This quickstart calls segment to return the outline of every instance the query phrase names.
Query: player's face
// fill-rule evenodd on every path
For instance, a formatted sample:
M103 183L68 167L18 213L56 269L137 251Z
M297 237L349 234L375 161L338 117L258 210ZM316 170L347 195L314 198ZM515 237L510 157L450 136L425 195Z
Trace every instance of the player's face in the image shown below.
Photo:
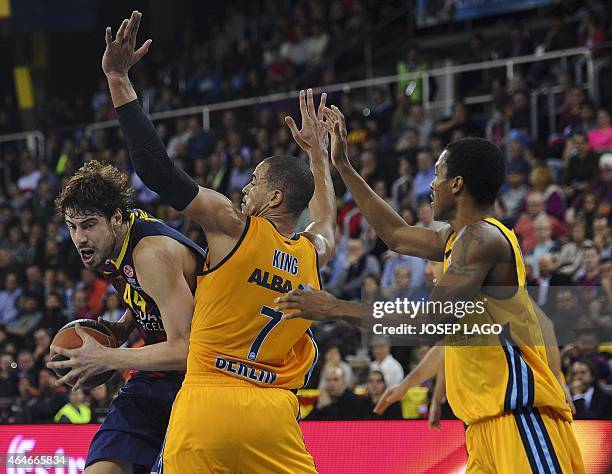
M111 257L117 243L116 230L114 226L118 217L120 224L121 214L118 210L117 213L112 217L110 222L102 214L70 214L65 216L65 221L70 233L71 238L85 267L91 269L96 269L104 262Z
M451 181L450 179L446 178L447 168L446 159L448 151L444 150L440 155L435 166L435 177L430 186L431 191L433 215L434 219L440 221L449 220L453 206L454 197L450 187Z
M269 165L264 161L255 168L252 179L243 189L243 197L241 207L242 212L247 215L256 216L262 215L265 211L271 207L271 202L273 193L268 188L266 177L266 172Z

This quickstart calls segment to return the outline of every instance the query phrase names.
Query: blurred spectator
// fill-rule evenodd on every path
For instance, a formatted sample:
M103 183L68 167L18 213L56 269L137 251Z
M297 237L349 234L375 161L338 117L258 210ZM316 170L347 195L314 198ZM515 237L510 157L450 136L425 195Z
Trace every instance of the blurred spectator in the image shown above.
M65 387L56 387L55 383L58 379L55 373L49 369L44 368L40 370L38 377L38 393L34 399L32 399L28 405L29 417L32 422L43 423L49 423L54 420L54 416L58 411L67 401L67 399Z
M426 61L420 56L416 46L410 45L407 49L405 58L397 62L395 69L398 75L403 74L428 71L429 67ZM398 82L398 90L409 96L411 102L417 103L423 101L423 88L421 79L416 78L411 80L405 80Z
M387 387L383 373L376 370L371 370L367 376L366 389L366 395L359 398L359 419L372 419L376 420L383 419L393 419L397 420L402 419L402 410L400 402L396 402L390 405L385 411L383 415L378 415L372 412Z
M339 267L338 274L334 279L333 286L328 287L328 291L332 292L341 298L348 299L359 298L361 286L367 275L380 275L380 265L377 259L373 256L366 253L364 247L362 240L352 239L348 243L346 256L340 257L338 263Z
M562 274L572 277L582 265L584 251L585 247L590 246L591 242L586 240L586 223L582 220L577 220L571 227L569 236L570 240L561 246L557 257L558 265L558 271Z
M36 295L29 293L24 293L19 300L19 313L17 318L7 326L8 331L13 334L20 337L26 337L32 335L33 331L43 322L43 314L40 308Z
M34 350L32 355L36 366L39 368L46 366L45 358L49 356L50 349L51 339L49 332L45 329L40 328L36 330L33 335L35 345Z
M18 379L16 371L17 365L12 355L7 353L0 353L0 398L10 397L14 397L18 395Z
M370 371L379 371L383 373L385 382L390 386L394 386L400 383L404 376L404 372L402 366L391 354L391 347L389 342L386 338L379 336L374 336L370 343L370 347L372 354L373 360L370 366Z
M554 183L552 174L548 166L544 165L537 165L532 170L530 176L530 181L534 190L542 194L545 204L545 212L549 215L561 220L565 217L566 203L565 195L560 187Z
M525 254L529 254L533 249L537 243L534 223L536 218L542 215L546 217L550 224L551 238L555 239L566 234L566 229L562 222L553 216L547 215L544 211L544 202L542 194L538 192L530 192L526 199L526 210L521 214L514 227L514 230L519 238L522 250Z
M323 374L324 383L317 401L315 407L306 419L311 420L336 420L359 419L359 401L357 397L346 385L345 376L341 367L332 367Z
M410 106L409 117L406 125L417 130L419 138L419 146L422 148L426 147L429 141L433 126L432 120L426 115L424 105L420 102L415 102Z
M102 423L107 413L108 408L112 400L109 389L108 384L102 384L90 389L90 395L91 421L95 423Z
M481 132L480 128L469 116L465 106L462 102L456 102L453 107L453 111L451 116L445 119L444 119L434 126L434 133L441 135L442 143L447 143L451 141L453 133L457 130L461 131L465 137L474 136L480 136Z
M412 190L413 204L415 206L424 199L428 200L431 194L431 184L435 178L435 171L433 158L430 152L426 151L420 151L417 156L417 172L414 177Z
M350 389L354 386L355 378L351 367L342 357L340 349L337 345L330 345L325 352L323 361L322 374L328 369L339 367L342 369L345 378L344 382L346 387ZM325 379L321 378L319 387L320 391L324 385L324 380Z
M581 23L581 32L577 45L589 48L594 56L600 56L602 52L601 46L605 38L604 31L594 11L588 10L582 18Z
M73 311L73 316L69 319L94 319L96 315L92 312L88 305L88 296L87 292L83 289L79 289L74 292Z
M551 225L546 215L539 215L534 221L534 225L536 241L534 246L526 256L524 261L530 266L532 277L537 280L540 277L539 264L540 257L552 251L555 246L555 243L552 239Z
M515 220L519 214L525 198L529 189L525 183L525 167L518 163L509 163L507 166L507 170L506 179L507 185L500 193L500 199L506 210L506 214L504 217L511 220Z
M584 286L601 286L601 280L599 262L599 255L597 249L592 246L585 246L584 250L583 265L577 272L575 276L575 281L577 285Z
M121 319L125 312L125 308L122 308L120 299L118 293L111 291L106 294L104 301L104 311L101 316L104 319L108 321L115 322Z
M576 408L574 419L581 420L608 420L612 419L612 397L603 391L602 391L597 382L595 371L588 360L578 360L572 365L569 383L572 395L572 400Z
M590 181L594 179L597 175L598 169L599 155L588 149L586 134L577 131L567 143L563 155L566 166L566 170L563 178L564 190L570 200L576 192L586 190Z
M610 114L606 108L598 108L597 115L597 127L590 130L592 131L584 130L585 133L588 133L588 144L590 149L599 152L608 151L612 150L612 127Z
M385 261L380 283L383 289L388 289L394 286L396 278L396 273L397 269L402 267L408 269L410 282L409 287L413 289L423 286L425 279L425 273L426 261L416 257L398 254L392 251L388 251L385 255Z
M402 156L399 160L398 178L393 183L391 187L391 200L394 208L398 211L405 205L409 204L409 200L412 193L412 182L413 178L412 174L412 166L408 158Z
M14 273L7 273L4 279L4 285L2 291L0 291L0 324L6 325L12 323L17 317L19 313L17 306L17 303L22 294L22 290L18 285L17 275Z
M101 314L103 309L103 298L108 288L109 283L96 275L92 270L83 267L81 274L81 278L82 284L80 289L85 291L87 295L87 307L92 314L92 316L97 316Z
M85 396L82 389L79 389L70 391L69 402L61 408L59 410L55 415L53 419L54 423L75 424L85 424L91 422L91 410L85 403Z
M540 256L537 262L539 275L535 277L533 283L538 284L538 292L536 300L539 306L546 307L549 300L549 295L550 287L561 286L568 286L572 284L572 281L570 277L562 274L557 271L557 264L554 255L550 253L545 253Z

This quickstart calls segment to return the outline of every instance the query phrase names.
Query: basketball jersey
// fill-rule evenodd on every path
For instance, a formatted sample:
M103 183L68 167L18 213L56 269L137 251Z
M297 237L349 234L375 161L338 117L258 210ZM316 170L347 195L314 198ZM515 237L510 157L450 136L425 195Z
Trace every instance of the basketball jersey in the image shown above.
M318 350L309 328L311 323L302 319L282 320L283 313L275 310L275 300L294 289L303 288L320 289L317 253L312 243L305 236L284 237L266 218L247 216L245 228L234 249L215 267L206 269L199 278L195 296L195 308L191 331L186 380L192 375L214 372L222 376L236 377L260 386L296 389L306 385L316 361Z
M549 367L538 316L527 293L525 268L518 241L514 233L495 219L486 217L485 221L499 229L511 245L518 279L514 296L503 300L479 293L474 301L481 301L485 311L470 322L496 324L502 325L502 332L495 337L494 344L445 345L445 365L447 400L458 418L469 424L507 412L535 407L549 407L568 421L572 420L571 411L566 403L563 390ZM444 271L449 266L457 233L453 232L446 243L444 262ZM461 321L469 325L472 314Z
M205 251L192 241L176 230L145 212L138 209L130 211L128 227L119 255L116 260L107 260L100 269L106 279L112 283L126 306L131 310L137 329L146 345L167 341L159 309L156 303L139 285L137 269L134 264L133 253L136 246L144 237L153 236L164 236L176 240L190 249L196 256L199 262L197 268L203 268L205 259Z

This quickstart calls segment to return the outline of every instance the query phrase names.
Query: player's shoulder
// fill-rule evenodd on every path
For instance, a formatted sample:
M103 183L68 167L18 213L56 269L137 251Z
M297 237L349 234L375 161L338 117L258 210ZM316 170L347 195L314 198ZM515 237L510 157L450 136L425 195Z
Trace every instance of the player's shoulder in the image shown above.
M496 259L504 257L509 254L509 243L507 239L499 228L483 220L479 220L468 224L459 231L455 240L454 249L468 253L473 259Z
M141 266L152 266L154 269L156 265L163 264L168 264L177 261L188 250L184 244L167 235L149 235L142 238L134 248L132 254L135 264Z

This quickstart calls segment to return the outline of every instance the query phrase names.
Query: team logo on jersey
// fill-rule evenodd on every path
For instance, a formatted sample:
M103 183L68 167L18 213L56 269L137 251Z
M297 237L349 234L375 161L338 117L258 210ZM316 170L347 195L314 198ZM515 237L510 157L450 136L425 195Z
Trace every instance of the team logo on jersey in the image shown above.
M123 270L123 271L126 276L126 277L130 278L134 276L134 272L133 268L129 265L124 265Z

